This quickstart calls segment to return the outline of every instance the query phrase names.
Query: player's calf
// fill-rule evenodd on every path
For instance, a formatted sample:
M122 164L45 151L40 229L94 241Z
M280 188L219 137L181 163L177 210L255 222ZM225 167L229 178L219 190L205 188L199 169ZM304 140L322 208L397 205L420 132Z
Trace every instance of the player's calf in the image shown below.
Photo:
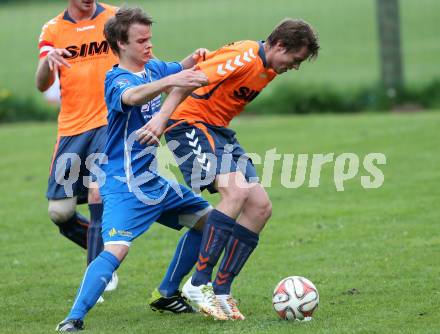
M216 189L220 192L221 199L220 203L215 207L220 211L235 219L241 213L242 209L246 202L250 193L249 186L243 175L239 172L234 172L232 173L217 175L215 185Z
M88 264L96 258L103 249L103 242L101 233L102 223L103 206L101 198L96 183L91 183L90 186L88 196L88 203L90 214L90 222L87 237L87 262Z
M231 286L234 279L239 274L249 257L257 246L259 239L259 235L256 233L246 228L239 224L236 224L229 239L225 248L225 252L217 273L215 281L213 283L213 288L216 295L230 295Z
M228 240L236 223L235 219L214 208L209 215L204 229L196 266L196 270L192 278L192 284L195 286L205 285L211 281L212 272L214 267L217 263Z
M73 305L66 319L59 325L60 329L65 327L61 325L65 322L69 322L82 321L88 312L95 304L104 291L106 286L110 280L114 271L118 268L121 262L128 252L128 246L122 245L109 245L108 249L104 250L98 257L89 264L85 273ZM62 331L69 331L67 330L59 330Z
M259 233L264 227L266 223L269 219L272 213L272 205L270 200L266 192L263 187L259 184L253 184L251 189L247 200L244 206L240 217L238 221L241 225L254 232Z

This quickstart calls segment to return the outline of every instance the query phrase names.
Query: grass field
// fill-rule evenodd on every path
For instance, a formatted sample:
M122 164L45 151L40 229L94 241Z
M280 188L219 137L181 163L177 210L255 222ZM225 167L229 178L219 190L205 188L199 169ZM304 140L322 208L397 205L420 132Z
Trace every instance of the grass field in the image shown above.
M244 322L214 322L197 315L176 316L156 314L145 307L148 294L158 284L171 256L179 234L156 225L135 243L126 261L119 271L120 285L116 291L105 295L106 302L93 310L86 319L87 333L236 333L438 333L440 326L439 254L440 238L438 225L439 173L440 158L438 151L440 113L414 113L410 114L374 114L335 116L240 118L233 125L247 151L262 154L275 146L279 153L333 153L352 152L362 157L368 152L383 152L387 158L387 164L381 168L386 178L382 188L366 190L361 187L360 175L346 183L344 192L337 192L334 185L332 164L326 165L321 176L321 186L317 188L286 189L279 185L280 163L275 164L274 183L268 191L273 202L273 216L263 233L260 245L237 280L234 290L248 319ZM46 178L56 131L54 124L17 124L0 127L0 180L2 191L0 206L1 233L0 286L0 333L50 333L67 313L84 270L85 254L61 236L47 217L45 196ZM271 293L276 283L287 275L302 275L311 279L318 287L322 302L311 323L291 323L278 320L271 307Z
M305 64L300 73L283 76L277 80L278 84L268 88L262 95L270 94L271 90L290 83L317 84L348 89L356 86L371 85L378 81L380 71L378 59L375 0L338 0L326 1L318 0L298 1L286 0L258 1L244 0L237 1L229 0L208 1L198 0L150 0L148 1L128 1L128 5L140 5L152 14L155 20L154 35L155 52L157 56L166 60L174 60L181 59L198 47L207 47L213 49L232 41L244 39L265 39L275 24L286 16L302 18L312 23L319 32L322 48L320 57L315 64ZM38 56L37 44L42 25L65 8L65 1L40 1L16 2L0 5L0 39L5 47L0 55L0 75L3 79L0 88L6 88L19 95L39 95L32 84ZM408 85L416 86L440 76L438 61L440 57L440 43L438 43L438 13L440 9L440 2L436 0L400 0L401 10L403 57L405 64L405 75ZM112 0L108 3L120 5L122 1Z

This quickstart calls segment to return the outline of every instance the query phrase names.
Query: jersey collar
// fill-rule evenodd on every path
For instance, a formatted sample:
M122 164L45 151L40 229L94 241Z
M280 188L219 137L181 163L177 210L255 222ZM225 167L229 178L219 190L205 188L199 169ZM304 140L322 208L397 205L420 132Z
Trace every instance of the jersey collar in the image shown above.
M90 20L91 20L95 19L98 15L104 11L105 9L101 4L97 3L97 6L95 12L91 18ZM76 24L77 22L71 17L66 9L63 16L63 19L73 23Z
M259 47L258 54L261 59L263 63L264 67L267 67L266 55L264 49L264 41L260 40L262 41L257 42L259 43Z

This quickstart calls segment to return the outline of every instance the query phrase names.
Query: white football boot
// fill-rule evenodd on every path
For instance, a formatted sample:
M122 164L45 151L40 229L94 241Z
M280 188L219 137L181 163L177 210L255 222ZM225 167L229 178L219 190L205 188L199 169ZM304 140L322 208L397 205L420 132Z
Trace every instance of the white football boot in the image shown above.
M245 320L245 316L241 313L237 306L237 301L231 296L233 295L216 295L216 296L223 311L228 317L229 319L234 320Z
M200 312L207 316L212 316L216 320L228 320L228 316L224 313L213 291L212 284L205 285L195 286L191 284L191 276L184 285L182 289L182 294L188 299L196 304Z
M111 280L110 280L105 289L106 292L112 291L116 289L118 285L118 277L116 272L117 271L113 272Z

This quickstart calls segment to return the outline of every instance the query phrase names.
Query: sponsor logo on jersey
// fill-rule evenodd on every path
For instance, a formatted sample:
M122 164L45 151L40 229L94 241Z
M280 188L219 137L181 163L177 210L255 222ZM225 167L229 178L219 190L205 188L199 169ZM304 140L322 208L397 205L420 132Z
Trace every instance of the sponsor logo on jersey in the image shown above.
M234 91L234 97L246 101L246 102L250 102L257 97L260 92L259 91L253 90L247 87L240 87L240 88Z
M129 84L129 80L124 78L119 80L116 82L116 86L117 85L119 89L121 89L128 85Z
M73 55L69 57L66 56L65 58L68 59L74 59L80 57L84 58L90 56L105 54L109 54L109 45L107 41L104 40L100 42L94 41L89 43L85 43L79 46L76 45L72 45L65 48Z
M159 112L161 105L161 95L158 95L153 99L146 104L142 105L141 110L144 120L149 121L155 113Z

